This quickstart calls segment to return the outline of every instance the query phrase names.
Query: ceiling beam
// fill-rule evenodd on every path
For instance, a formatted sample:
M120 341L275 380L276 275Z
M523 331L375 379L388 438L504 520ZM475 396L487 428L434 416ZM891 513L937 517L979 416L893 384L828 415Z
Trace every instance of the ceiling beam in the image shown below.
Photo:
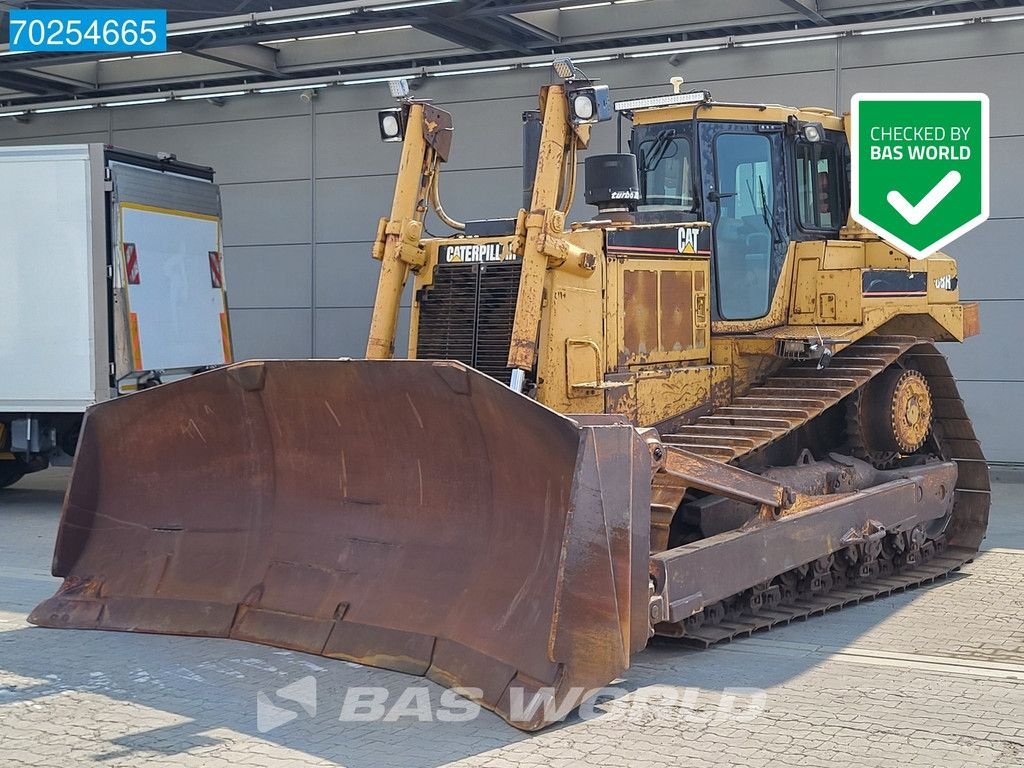
M787 7L798 12L813 23L820 26L829 25L830 21L819 13L817 0L779 0Z
M20 71L0 71L0 86L40 96L59 94L64 95L72 95L88 88L95 88L95 83L86 83L62 77L41 74L33 70L24 70Z
M514 15L510 14L501 17L505 22L514 26L523 31L540 39L553 43L557 43L562 41L561 36L554 29L542 27L537 24L535 19L531 22L526 21Z
M283 76L278 67L276 57L276 50L265 46L249 44L241 45L183 49L183 53L236 67L240 69L257 72L277 77Z
M468 32L465 25L455 24L439 19L432 19L429 23L416 23L415 28L462 47L481 52L493 50L498 43L492 38Z
M409 21L415 28L466 48L477 51L509 50L525 54L530 51L522 39L524 32L531 37L537 37L531 33L516 26L512 26L506 18L496 15L478 18L471 24L467 24L463 16L466 10L480 7L460 5L451 7L445 6L418 8L422 20Z

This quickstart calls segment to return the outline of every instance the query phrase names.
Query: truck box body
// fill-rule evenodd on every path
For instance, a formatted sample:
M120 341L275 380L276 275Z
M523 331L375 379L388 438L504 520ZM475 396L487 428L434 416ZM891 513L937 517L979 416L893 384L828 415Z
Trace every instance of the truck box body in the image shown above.
M0 147L0 303L5 321L0 337L0 464L12 456L25 463L38 454L52 460L73 452L76 422L87 407L114 396L232 360L222 259L220 195L211 169L95 144Z
M0 255L0 302L5 318L0 339L0 412L80 412L90 405L110 396L108 326L106 237L103 158L86 145L0 149L0 230L4 234Z

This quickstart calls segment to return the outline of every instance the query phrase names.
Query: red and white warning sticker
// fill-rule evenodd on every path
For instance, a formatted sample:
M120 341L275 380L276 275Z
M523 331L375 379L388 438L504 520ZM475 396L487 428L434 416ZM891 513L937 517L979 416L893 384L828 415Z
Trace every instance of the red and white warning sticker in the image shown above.
M135 243L124 243L123 246L126 265L127 282L131 285L140 285L140 274L137 249Z
M208 251L211 280L211 284L214 289L223 289L223 281L222 258L220 253L216 251Z

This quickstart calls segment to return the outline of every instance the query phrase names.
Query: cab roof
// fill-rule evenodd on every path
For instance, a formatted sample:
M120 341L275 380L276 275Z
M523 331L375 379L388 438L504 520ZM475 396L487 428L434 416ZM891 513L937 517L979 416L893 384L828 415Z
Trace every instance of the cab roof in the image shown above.
M756 104L721 102L709 100L697 103L657 106L643 106L622 111L631 112L634 125L645 125L680 121L694 118L695 110L701 120L741 121L764 123L786 123L791 116L800 121L821 123L824 129L841 131L845 130L843 116L836 115L831 109L819 107L793 107L776 104Z

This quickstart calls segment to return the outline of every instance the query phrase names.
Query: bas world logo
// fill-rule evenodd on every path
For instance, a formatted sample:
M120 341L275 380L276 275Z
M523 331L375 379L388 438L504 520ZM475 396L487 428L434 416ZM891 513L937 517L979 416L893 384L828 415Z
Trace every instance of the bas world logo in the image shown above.
M257 732L266 733L298 718L298 713L294 710L276 705L265 692L261 690L257 694L256 698L257 718ZM274 694L279 698L298 704L309 717L315 717L317 713L317 688L316 679L312 676L306 676L295 682L277 689Z

